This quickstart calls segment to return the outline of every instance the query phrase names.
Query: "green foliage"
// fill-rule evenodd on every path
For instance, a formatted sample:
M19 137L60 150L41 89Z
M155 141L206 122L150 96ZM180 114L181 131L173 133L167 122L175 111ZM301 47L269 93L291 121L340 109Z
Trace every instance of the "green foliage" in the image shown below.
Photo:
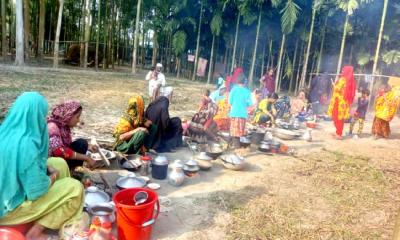
M400 63L400 51L396 50L390 50L392 51L385 52L382 56L382 60L388 65Z
M217 12L213 17L210 24L211 31L213 35L219 36L220 34L221 29L223 20L222 21L222 16L220 12Z
M185 51L186 47L186 42L187 36L185 32L183 31L177 31L173 36L172 44L172 48L174 52L177 56L179 56Z
M300 9L301 10L299 6L292 0L288 0L286 3L285 7L281 10L282 18L281 20L282 30L284 34L288 34L292 32L294 26L297 20Z
M348 15L352 15L355 9L356 10L359 6L359 5L357 0L339 0L339 5L338 3L339 8L346 12Z
M360 66L364 66L373 60L373 56L367 52L364 52L360 53L357 57L357 62Z
M285 67L284 78L292 78L293 74L294 70L293 72L293 65L287 53L285 64Z

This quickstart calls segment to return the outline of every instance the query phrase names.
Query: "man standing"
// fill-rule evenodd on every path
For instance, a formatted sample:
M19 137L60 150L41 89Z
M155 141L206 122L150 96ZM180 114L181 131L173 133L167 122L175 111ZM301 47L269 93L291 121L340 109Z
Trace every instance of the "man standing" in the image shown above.
M146 76L146 80L149 81L149 93L150 97L154 100L159 96L164 96L168 98L171 103L172 98L173 88L169 86L166 86L166 81L165 76L162 72L162 67L163 67L161 63L157 63L156 66L153 71L150 71Z

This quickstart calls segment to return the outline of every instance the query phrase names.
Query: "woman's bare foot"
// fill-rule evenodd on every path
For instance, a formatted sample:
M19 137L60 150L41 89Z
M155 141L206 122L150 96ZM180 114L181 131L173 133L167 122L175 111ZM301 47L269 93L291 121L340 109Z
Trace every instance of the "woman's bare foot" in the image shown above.
M28 232L27 231L26 238L28 240L47 240L48 237L49 236L43 233L44 229L45 231L45 227L37 223L35 223L34 226L32 226Z

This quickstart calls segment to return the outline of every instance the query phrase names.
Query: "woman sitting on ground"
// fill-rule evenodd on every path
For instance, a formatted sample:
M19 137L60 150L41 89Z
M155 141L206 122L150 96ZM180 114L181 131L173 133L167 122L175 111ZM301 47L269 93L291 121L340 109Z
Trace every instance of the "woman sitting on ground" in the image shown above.
M83 207L83 187L79 181L70 178L68 166L62 158L48 158L49 137L46 122L46 116L48 109L47 101L40 94L33 92L27 92L17 98L0 128L0 161L5 167L0 167L0 226L34 223L27 233L25 238L32 240L47 239L47 236L42 232L46 229L56 230L67 224L80 220Z
M181 147L182 141L183 130L181 120L179 117L170 118L169 113L169 101L167 97L161 96L154 101L149 104L145 112L145 118L151 120L153 124L157 125L157 131L151 148L159 152L167 152L174 151L176 147Z
M130 98L128 102L128 106L126 111L119 121L114 131L113 135L116 140L113 148L122 153L135 154L140 152L144 153L150 149L155 134L157 130L157 126L153 125L151 121L144 118L144 101L142 96L137 95Z
M85 161L89 167L94 166L95 162L91 157L86 155L87 150L94 152L98 150L97 146L91 145L84 139L78 139L72 142L71 129L78 125L82 111L82 107L80 103L76 101L68 101L58 105L53 109L51 114L47 121L49 132L49 156L61 157L67 160L68 165L72 171L78 166L82 166Z
M276 107L275 109L275 104L279 97L276 93L273 93L268 96L268 98L262 100L259 104L257 109L255 113L254 122L257 124L263 124L274 125L276 120L277 112Z
M292 99L290 104L291 106L290 112L292 116L297 117L303 117L307 114L308 100L307 102L306 92L303 90L301 90L298 94L298 96Z
M201 108L199 112L194 115L190 123L189 128L189 136L196 142L201 143L205 143L209 140L216 141L218 129L216 124L213 119L218 110L217 105L210 100L205 107Z

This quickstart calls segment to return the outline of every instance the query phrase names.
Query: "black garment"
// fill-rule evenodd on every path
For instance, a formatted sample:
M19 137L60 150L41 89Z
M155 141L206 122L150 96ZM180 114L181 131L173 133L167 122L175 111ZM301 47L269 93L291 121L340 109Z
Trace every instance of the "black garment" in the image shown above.
M174 148L181 146L182 142L182 138L183 130L180 118L170 118L168 109L169 107L169 101L167 97L161 96L154 101L149 104L145 112L145 118L151 120L153 124L157 125L158 129L155 135L155 139L152 145L152 148L159 152L169 151Z
M81 154L86 154L86 153L88 149L88 144L87 140L83 139L77 139L71 143L69 147L74 151ZM76 167L81 166L82 166L84 161L80 160L73 159L69 159L68 161L67 159L67 163L70 169L70 170L74 170Z

